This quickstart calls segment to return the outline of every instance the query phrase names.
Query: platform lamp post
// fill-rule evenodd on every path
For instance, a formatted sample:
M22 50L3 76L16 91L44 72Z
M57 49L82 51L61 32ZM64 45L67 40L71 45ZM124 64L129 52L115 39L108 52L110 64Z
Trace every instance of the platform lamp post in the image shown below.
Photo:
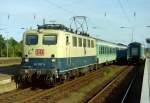
M132 37L131 38L131 42L133 42L133 36L134 28L132 27L127 27L121 26L123 27L119 27L121 28L125 29L124 28L132 30L131 31Z

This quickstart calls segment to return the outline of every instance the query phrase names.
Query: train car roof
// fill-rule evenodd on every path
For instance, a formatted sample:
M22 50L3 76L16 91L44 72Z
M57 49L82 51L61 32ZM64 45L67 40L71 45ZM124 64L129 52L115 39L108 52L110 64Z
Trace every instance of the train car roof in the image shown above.
M46 24L42 25L36 25L39 27L35 29L30 28L25 31L24 33L30 33L28 34L33 33L37 33L51 30L54 31L60 31L69 33L74 35L81 36L89 38L96 39L88 34L89 33L78 31L73 31L73 29L71 29L61 24Z
M137 42L131 42L133 43L129 43L128 46L137 45L141 45L141 43Z
M146 43L150 44L150 38L146 38Z
M105 45L109 45L121 48L127 48L127 46L123 44L119 43L116 43L108 41L101 39L95 38L97 42L97 43L101 43Z

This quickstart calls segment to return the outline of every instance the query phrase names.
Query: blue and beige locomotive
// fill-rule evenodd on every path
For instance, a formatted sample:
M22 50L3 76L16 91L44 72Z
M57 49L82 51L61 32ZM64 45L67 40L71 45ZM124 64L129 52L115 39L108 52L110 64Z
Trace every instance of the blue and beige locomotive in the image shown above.
M57 80L65 80L63 79L74 77L75 75L79 75L84 72L90 69L92 70L96 65L97 61L96 56L96 40L93 38L84 33L78 34L78 35L73 32L64 26L59 24L47 24L39 26L38 25L38 29L32 30L27 30L23 35L23 57L22 64L21 75L26 75L21 77L29 78L33 78L33 74L36 79L44 78L42 79L47 81L45 82L53 83Z

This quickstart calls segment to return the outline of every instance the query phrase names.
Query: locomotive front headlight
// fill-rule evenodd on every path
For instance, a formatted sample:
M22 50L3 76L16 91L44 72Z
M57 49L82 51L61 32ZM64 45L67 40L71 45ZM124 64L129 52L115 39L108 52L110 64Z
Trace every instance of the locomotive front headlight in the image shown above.
M26 69L25 68L24 73L28 73L28 70Z
M54 58L53 57L51 61L53 62L56 62L56 59Z
M51 60L53 63L56 62L55 55L53 53L51 56Z
M25 58L25 62L29 62L29 58Z

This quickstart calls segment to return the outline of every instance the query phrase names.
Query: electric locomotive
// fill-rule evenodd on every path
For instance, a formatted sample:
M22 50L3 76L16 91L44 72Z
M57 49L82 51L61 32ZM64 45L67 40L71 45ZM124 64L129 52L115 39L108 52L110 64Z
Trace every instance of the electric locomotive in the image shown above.
M34 29L28 30L23 34L23 49L22 68L20 72L21 76L24 80L25 80L33 82L38 80L43 81L48 84L53 84L58 81L56 80L62 81L68 78L71 78L75 76L85 72L85 71L92 70L95 66L97 62L96 57L96 40L85 33L83 33L77 34L63 25L59 24L46 24L38 26L38 29Z
M127 46L123 44L118 43L118 44L120 48L121 49L117 49L117 53L116 60L118 64L126 64L127 62Z

